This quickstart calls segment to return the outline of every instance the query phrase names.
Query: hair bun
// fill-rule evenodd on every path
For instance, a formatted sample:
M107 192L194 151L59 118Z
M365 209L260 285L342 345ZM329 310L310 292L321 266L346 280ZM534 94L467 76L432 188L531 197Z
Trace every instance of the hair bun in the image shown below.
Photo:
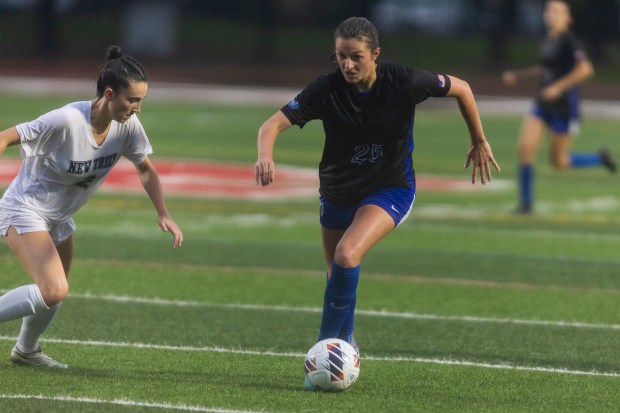
M129 55L122 53L119 46L113 45L108 48L107 53L106 60L100 72L97 82L97 97L100 98L104 95L106 88L110 88L114 91L117 92L128 88L130 83L137 82L147 82L147 77L143 68L138 61Z
M123 56L123 54L120 47L115 45L108 47L108 49L106 59L109 60L117 59Z

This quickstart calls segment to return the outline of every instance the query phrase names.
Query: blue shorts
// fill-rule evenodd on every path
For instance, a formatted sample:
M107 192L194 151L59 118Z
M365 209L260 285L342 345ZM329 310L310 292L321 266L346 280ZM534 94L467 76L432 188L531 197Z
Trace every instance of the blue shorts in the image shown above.
M349 206L337 204L329 201L322 196L320 198L320 222L323 227L330 229L345 229L350 226L358 209L366 205L377 205L387 212L393 218L396 227L403 222L408 216L412 209L415 198L415 188L393 188L377 192L361 200L357 206Z
M569 91L568 111L568 115L565 116L554 114L539 103L535 104L531 111L531 114L544 121L551 131L558 134L575 134L578 132L580 120L579 111L579 99L578 92L574 90Z
M577 133L579 126L579 117L566 117L550 114L541 107L537 105L531 111L532 114L545 122L551 131L557 134L573 134Z

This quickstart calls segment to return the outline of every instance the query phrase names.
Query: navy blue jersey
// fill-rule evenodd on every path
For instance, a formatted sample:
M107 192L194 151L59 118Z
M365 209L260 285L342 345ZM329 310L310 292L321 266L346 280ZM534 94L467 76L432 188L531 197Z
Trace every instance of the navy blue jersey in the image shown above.
M559 36L548 36L542 41L539 51L539 62L543 66L544 71L540 86L541 88L554 82L567 74L573 70L578 60L587 59L587 55L577 37L571 31L567 31ZM570 89L556 100L552 101L545 101L539 98L537 103L551 114L564 117L568 117L570 112L570 103L569 94L575 96L577 92L576 87Z
M310 84L281 110L291 123L302 127L308 122L315 119L322 119L325 136L325 144L319 168L320 194L332 202L343 204L355 204L365 197L380 190L390 188L408 188L416 186L411 156L413 149L413 131L415 106L430 97L444 97L450 89L450 81L447 75L433 73L379 60L376 71L378 76L369 93L361 93L352 85L346 82L339 69L320 77Z

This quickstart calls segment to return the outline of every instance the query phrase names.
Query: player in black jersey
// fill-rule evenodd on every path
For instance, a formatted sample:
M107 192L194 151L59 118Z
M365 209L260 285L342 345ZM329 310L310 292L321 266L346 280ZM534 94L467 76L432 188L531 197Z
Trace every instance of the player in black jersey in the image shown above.
M380 49L376 27L365 18L352 17L341 23L335 31L335 59L339 69L319 77L263 124L258 131L258 159L256 163L256 183L265 186L273 182L275 175L273 149L278 134L293 125L303 126L311 120L321 119L325 134L325 145L319 168L322 236L328 279L324 300L324 308L319 339L338 337L353 344L353 315L361 260L372 247L406 218L411 209L415 195L415 180L411 156L413 149L413 123L416 105L431 97L455 97L468 128L471 142L464 166L473 165L472 184L479 177L482 185L491 180L491 165L500 171L485 137L474 97L467 83L448 74L433 73L379 60Z
M608 151L602 150L597 153L570 153L572 138L578 131L579 121L579 93L578 86L592 76L594 72L592 65L575 34L569 30L572 20L569 6L564 0L550 0L545 3L543 15L547 33L541 44L539 52L539 64L525 69L510 70L503 73L503 82L509 86L515 87L520 79L528 77L540 77L540 87L532 110L525 118L521 128L518 153L519 159L519 169L518 173L520 204L517 212L527 213L532 212L534 171L533 163L546 128L551 131L552 137L550 158L553 166L558 169L602 166L608 168L612 172L616 170L616 163Z

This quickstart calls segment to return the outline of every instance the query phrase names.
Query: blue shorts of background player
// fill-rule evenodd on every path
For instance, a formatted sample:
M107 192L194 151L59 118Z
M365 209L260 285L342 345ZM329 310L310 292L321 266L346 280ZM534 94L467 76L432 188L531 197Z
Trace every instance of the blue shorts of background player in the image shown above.
M579 132L580 114L580 94L578 89L574 87L565 92L567 93L567 112L564 116L555 114L550 110L546 108L544 104L537 102L534 106L531 112L533 115L543 120L550 130L555 134L562 135L562 134L575 135Z
M576 135L579 130L580 121L579 114L575 111L571 110L568 116L559 116L551 113L539 105L535 105L532 109L531 113L545 122L548 127L553 133L561 135L565 134L568 135Z
M323 227L330 229L345 229L351 224L358 209L366 205L377 205L389 214L394 221L396 227L407 218L412 209L415 198L415 188L394 188L382 190L371 195L361 200L358 205L352 206L347 206L334 203L329 201L324 197L320 196L320 222Z

